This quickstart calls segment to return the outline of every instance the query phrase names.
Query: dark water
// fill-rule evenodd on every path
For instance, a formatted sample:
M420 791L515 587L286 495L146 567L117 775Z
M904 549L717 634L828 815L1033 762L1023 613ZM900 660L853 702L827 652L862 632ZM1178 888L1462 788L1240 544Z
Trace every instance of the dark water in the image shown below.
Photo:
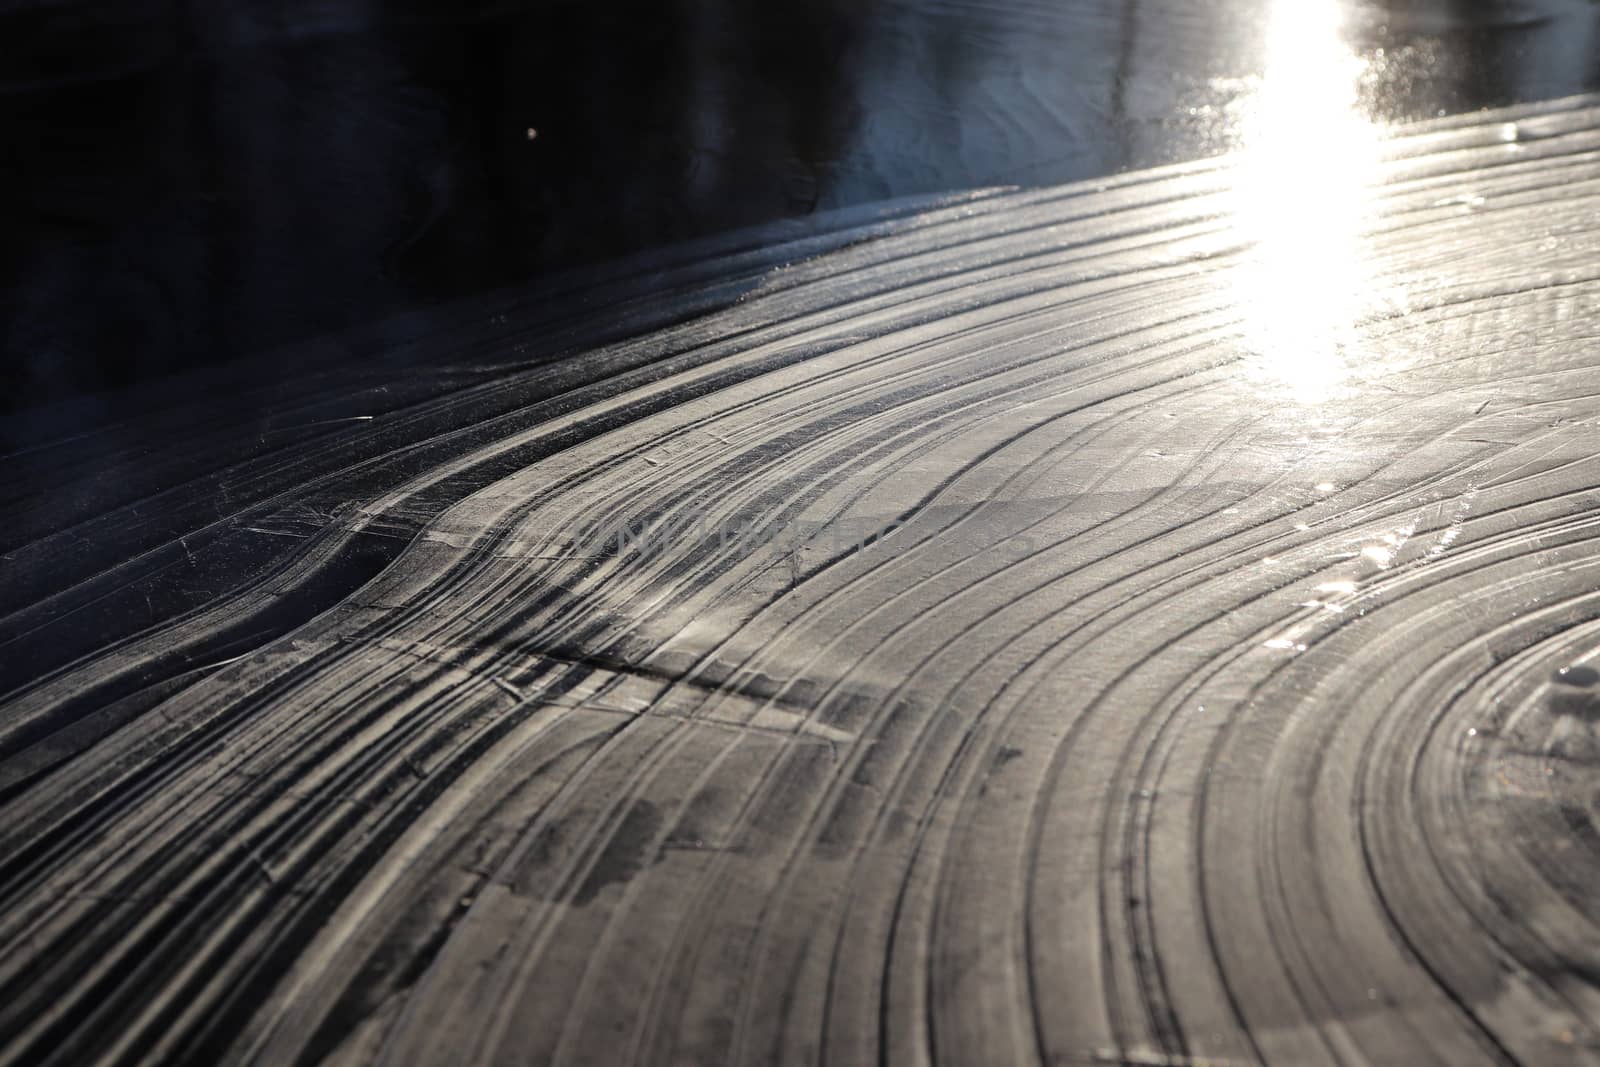
M5 205L0 287L5 407L14 409L213 362L694 235L881 198L994 184L1057 182L1213 152L1227 145L1209 105L1263 67L1266 0L899 0L568 2L253 0L224 3L24 1L1 12L0 203ZM1590 0L1392 2L1354 7L1348 30L1354 50L1374 61L1371 108L1386 120L1563 95L1600 83L1600 9Z

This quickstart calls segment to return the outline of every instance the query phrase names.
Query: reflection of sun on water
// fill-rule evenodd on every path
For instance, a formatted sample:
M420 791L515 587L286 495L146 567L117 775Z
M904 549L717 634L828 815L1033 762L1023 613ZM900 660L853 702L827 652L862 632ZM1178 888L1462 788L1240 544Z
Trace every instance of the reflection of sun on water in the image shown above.
M1267 52L1268 67L1241 123L1233 218L1249 248L1236 282L1254 365L1261 380L1287 389L1294 400L1311 405L1333 397L1347 378L1371 369L1362 344L1361 322L1377 303L1361 241L1374 196L1379 131L1362 113L1357 94L1364 64L1342 43L1339 0L1275 0Z

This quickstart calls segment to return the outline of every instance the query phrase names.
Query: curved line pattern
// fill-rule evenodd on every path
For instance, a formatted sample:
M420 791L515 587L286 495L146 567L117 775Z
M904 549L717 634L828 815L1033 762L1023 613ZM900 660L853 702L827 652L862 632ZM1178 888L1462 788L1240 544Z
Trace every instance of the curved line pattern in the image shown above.
M55 441L14 420L0 488L8 505L0 669L0 1064L170 1063L1487 1064L1600 1062L1600 749L1591 720L1600 696L1569 668L1600 657L1600 349L1600 102L1582 98L1402 129L1387 141L1365 255L1371 288L1404 299L1360 326L1367 365L1322 404L1306 408L1273 380L1306 354L1252 351L1227 158L1077 186L898 204L707 242L374 330L333 353L313 348L143 397L145 416Z

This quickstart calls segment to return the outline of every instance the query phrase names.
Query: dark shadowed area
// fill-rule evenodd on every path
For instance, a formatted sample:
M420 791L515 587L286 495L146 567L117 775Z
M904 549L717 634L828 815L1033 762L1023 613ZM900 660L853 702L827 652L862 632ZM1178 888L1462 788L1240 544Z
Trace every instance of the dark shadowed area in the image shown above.
M1015 2L838 0L770 4L724 0L604 3L401 0L197 3L24 0L0 13L6 59L0 67L0 198L7 216L0 260L0 343L5 351L4 406L11 410L212 363L701 234L890 197L994 185L1058 183L1223 150L1226 107L1262 71L1263 0L1076 0ZM1393 0L1354 4L1347 28L1369 68L1369 102L1377 118L1401 119L1551 97L1595 86L1598 8L1587 0L1485 3Z

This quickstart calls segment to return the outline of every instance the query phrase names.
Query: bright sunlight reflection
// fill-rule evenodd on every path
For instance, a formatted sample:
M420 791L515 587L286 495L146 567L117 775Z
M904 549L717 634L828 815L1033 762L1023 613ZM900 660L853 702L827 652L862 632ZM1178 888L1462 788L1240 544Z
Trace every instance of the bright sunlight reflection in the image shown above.
M1339 0L1274 0L1267 53L1267 70L1241 124L1234 218L1250 248L1238 280L1254 370L1262 383L1286 390L1299 403L1316 404L1335 396L1348 377L1375 371L1362 345L1360 325L1376 304L1361 238L1373 202L1379 131L1361 112L1357 91L1364 66L1342 41Z

